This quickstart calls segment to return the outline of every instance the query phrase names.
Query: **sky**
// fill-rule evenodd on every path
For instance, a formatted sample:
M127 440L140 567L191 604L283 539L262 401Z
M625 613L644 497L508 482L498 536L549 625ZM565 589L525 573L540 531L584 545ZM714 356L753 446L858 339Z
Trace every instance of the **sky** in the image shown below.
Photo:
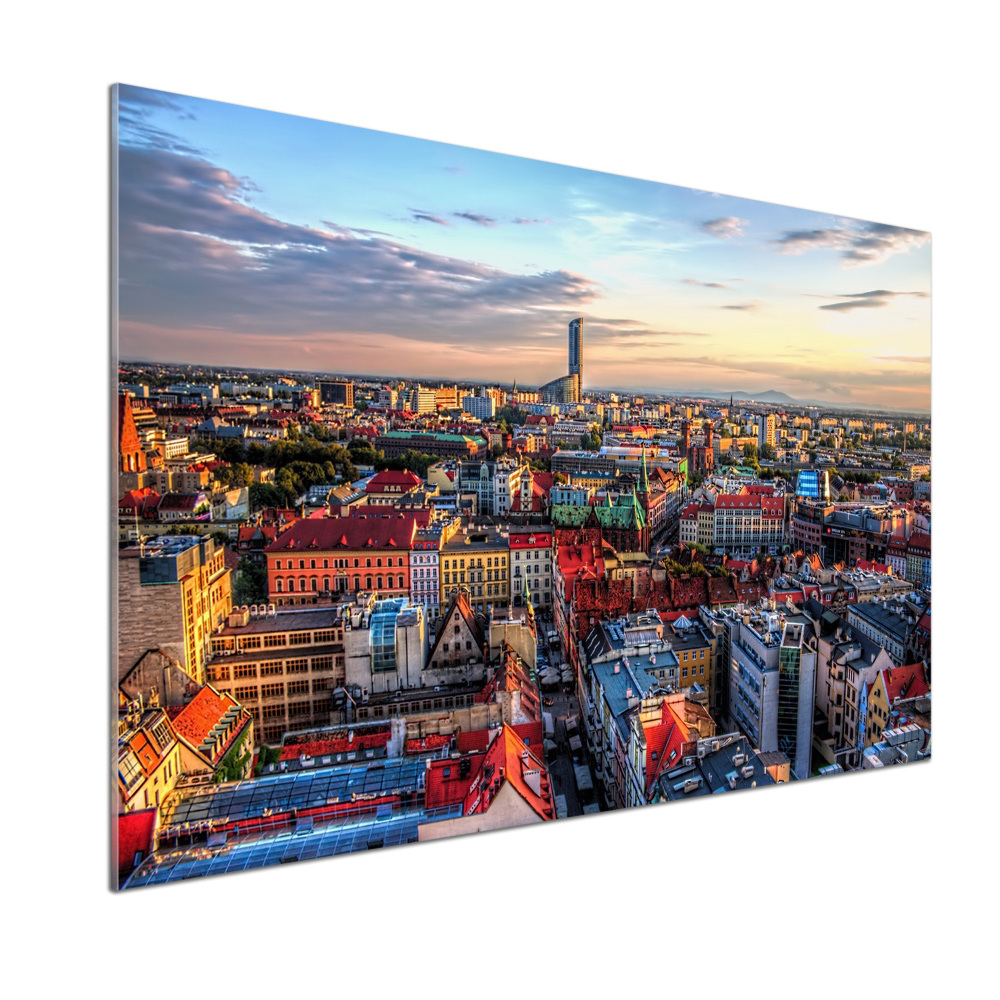
M538 385L567 372L567 325L576 316L584 318L584 388L642 391L784 392L795 399L930 411L930 235L900 226L869 222L119 84L117 88L119 349L121 359L259 368Z

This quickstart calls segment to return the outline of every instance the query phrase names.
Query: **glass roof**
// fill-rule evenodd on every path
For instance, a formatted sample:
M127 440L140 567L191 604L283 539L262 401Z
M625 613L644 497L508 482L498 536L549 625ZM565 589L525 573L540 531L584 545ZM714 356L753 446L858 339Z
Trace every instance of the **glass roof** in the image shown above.
M324 821L322 825L252 833L239 836L228 835L212 846L200 845L157 852L145 859L125 883L124 888L130 888L335 855L356 851L416 842L418 825L461 815L461 806L427 810L421 807L400 808L394 811L384 806L363 816L343 816Z
M210 821L219 825L298 809L305 809L352 801L356 796L377 797L420 791L424 788L427 761L417 758L401 758L270 775L250 780L198 789L190 792L177 794L166 804L162 829Z

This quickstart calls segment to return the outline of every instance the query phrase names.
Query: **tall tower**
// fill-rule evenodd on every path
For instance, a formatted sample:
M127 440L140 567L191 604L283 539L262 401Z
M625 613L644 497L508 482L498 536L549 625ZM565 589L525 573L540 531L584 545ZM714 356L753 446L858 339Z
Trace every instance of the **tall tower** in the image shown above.
M643 446L638 484L636 490L638 499L644 511L648 514L649 500L649 484L645 446Z
M568 358L569 362L568 371L570 375L577 376L576 380L578 393L576 403L582 400L582 318L576 318L569 323L568 334Z

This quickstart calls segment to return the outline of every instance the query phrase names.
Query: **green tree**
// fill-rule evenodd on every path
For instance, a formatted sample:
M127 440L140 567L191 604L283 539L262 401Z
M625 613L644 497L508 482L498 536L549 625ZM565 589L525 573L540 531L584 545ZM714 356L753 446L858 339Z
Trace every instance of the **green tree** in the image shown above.
M269 507L282 507L286 501L285 493L275 485L268 483L254 483L249 488L249 499L250 509L254 511Z
M235 576L232 599L234 605L252 604L265 602L268 596L267 579L266 569L255 564L245 556L240 559Z
M230 468L230 482L233 487L249 487L253 482L253 469L247 462L238 462Z

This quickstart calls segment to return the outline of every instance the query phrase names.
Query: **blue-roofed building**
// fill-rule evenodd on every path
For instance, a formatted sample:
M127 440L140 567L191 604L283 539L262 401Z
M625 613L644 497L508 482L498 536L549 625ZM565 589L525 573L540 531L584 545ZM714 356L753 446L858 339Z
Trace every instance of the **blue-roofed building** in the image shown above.
M124 884L128 888L417 841L418 826L460 815L460 807L425 808L427 760L417 756L397 759L377 759L336 767L324 767L270 775L258 779L179 790L163 804L162 821L156 833L156 847Z
M654 711L667 696L679 689L679 662L656 611L652 610L595 625L582 644L581 685L586 695L581 705L589 752L595 760L595 772L608 805L617 809L646 799L642 777L643 761L638 760L636 746L629 754L629 745L634 739L632 717L644 712Z

